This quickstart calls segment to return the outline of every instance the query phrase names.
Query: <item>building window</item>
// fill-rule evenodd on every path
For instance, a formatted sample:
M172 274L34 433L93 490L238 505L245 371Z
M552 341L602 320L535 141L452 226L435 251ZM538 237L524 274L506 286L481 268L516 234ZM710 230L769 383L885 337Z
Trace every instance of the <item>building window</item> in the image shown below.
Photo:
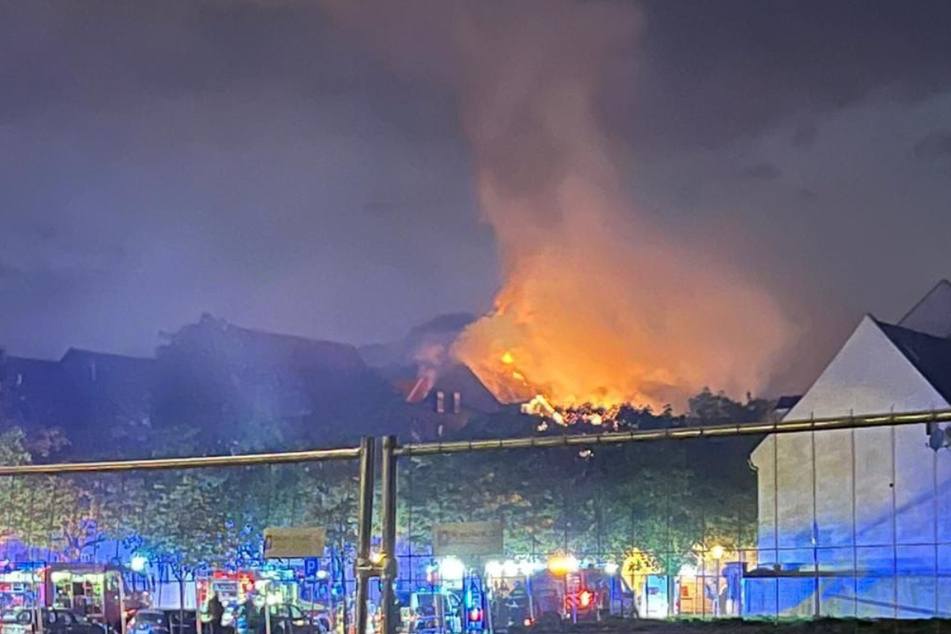
M453 408L452 410L454 414L459 414L461 411L461 394L458 392L453 392Z
M435 411L440 414L445 413L445 393L441 391L437 391L436 394Z

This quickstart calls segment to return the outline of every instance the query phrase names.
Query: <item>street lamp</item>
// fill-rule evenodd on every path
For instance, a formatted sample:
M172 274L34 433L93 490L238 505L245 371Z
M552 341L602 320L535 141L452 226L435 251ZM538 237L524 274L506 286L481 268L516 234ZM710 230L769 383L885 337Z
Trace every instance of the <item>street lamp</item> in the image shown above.
M141 555L137 555L132 557L130 564L130 568L135 572L142 572L145 568L148 562L147 558Z
M465 576L466 566L458 557L449 556L444 558L439 564L438 569L440 577L443 581L450 582L461 582Z
M579 568L579 561L572 555L560 555L550 558L548 568L554 575L564 575L571 572L576 572Z
M715 591L714 600L714 616L719 616L720 606L720 562L724 555L724 548L720 545L714 545L711 550L711 554L716 563Z

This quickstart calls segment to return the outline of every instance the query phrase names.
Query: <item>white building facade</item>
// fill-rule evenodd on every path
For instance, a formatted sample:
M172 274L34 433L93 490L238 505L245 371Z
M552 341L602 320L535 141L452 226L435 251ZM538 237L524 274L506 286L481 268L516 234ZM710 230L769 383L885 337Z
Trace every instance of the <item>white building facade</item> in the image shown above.
M758 569L746 579L746 612L756 614L921 618L951 615L951 450L946 445L945 428L920 424L852 430L821 431L768 436L750 456L758 475ZM809 390L785 416L785 420L945 409L951 408L951 285L943 281L896 326L866 316Z

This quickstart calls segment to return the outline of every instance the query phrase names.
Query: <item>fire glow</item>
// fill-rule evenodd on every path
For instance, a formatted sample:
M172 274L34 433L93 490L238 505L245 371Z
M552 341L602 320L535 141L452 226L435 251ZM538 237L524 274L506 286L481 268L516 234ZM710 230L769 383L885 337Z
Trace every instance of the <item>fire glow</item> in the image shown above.
M360 29L400 72L419 73L454 90L461 130L468 142L475 186L483 217L495 231L503 280L492 311L469 327L454 344L452 354L471 368L502 402L518 403L566 425L566 412L590 404L606 410L623 403L660 408L667 404L679 407L706 385L737 395L764 387L777 354L790 342L791 328L773 297L722 261L710 235L690 239L639 210L629 187L637 178L637 155L623 132L631 122L616 118L606 126L606 105L627 110L616 98L619 86L636 86L636 43L641 24L632 3L599 3L568 0L526 0L522 2L351 2L324 0L338 18Z
M467 328L453 350L503 402L524 402L526 410L567 425L566 412L589 404L608 409L627 402L640 406L681 406L707 384L737 395L763 388L776 355L788 342L791 329L771 296L719 260L708 245L674 239L637 209L627 187L630 150L608 138L597 113L613 49L633 37L637 27L629 14L589 3L563 3L554 11L540 11L519 31L498 26L508 20L464 19L456 37L465 77L459 88L462 118L474 160L477 188L483 216L495 230L504 278L492 312Z

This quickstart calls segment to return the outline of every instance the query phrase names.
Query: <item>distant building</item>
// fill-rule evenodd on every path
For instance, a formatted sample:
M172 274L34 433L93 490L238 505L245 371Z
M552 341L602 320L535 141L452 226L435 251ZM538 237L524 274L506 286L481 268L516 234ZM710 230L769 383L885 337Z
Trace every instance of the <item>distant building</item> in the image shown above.
M67 411L65 393L65 377L59 362L19 357L7 354L0 348L0 414L5 422L25 423L48 427L62 424Z
M401 396L407 407L399 414L403 420L401 427L414 440L435 439L462 429L473 419L497 413L502 406L495 396L467 366L455 360L451 353L452 345L475 318L470 314L458 313L439 316L411 330L404 339L388 344L377 344L360 348L361 355L366 362L383 376Z
M80 449L85 448L84 439L92 446L101 443L113 427L148 421L150 395L154 379L155 360L88 351L70 348L59 361L41 360L0 354L0 393L6 419L29 426L63 428L74 443L81 443Z
M405 438L433 439L463 427L471 417L497 412L500 403L466 366L447 361L426 364L427 372L411 360L395 367L372 367L353 345L243 328L205 314L169 337L155 358L140 358L71 348L58 360L32 359L0 353L0 412L5 420L39 428L61 427L72 442L72 453L82 457L111 453L116 442L141 444L152 426L187 425L201 430L224 450L256 430L256 421L266 420L280 427L280 441L298 445L353 443L360 435L398 434ZM450 315L413 331L404 348L388 355L398 360L409 358L423 345L444 347L472 317ZM152 448L142 446L145 456Z
M916 425L770 435L751 454L757 472L759 512L758 559L760 568L746 582L746 612L774 614L777 603L780 614L918 618L936 615L951 616L951 452L946 445L951 431L945 425ZM895 326L867 315L803 397L784 402L786 420L951 408L951 284L944 280Z
M261 448L277 448L280 443L305 446L354 443L361 435L386 433L394 421L393 410L401 401L388 383L366 364L353 345L244 328L205 314L197 323L188 325L169 337L158 353L159 382L155 388L153 410L156 424L183 424L202 429L208 439L229 448L259 434L265 421L277 437L258 437Z
M387 373L396 389L402 394L408 407L408 415L411 419L409 433L414 440L434 439L463 428L474 418L490 415L498 412L501 406L498 400L468 367L459 363L448 362L437 367L422 368L411 366L390 369Z

